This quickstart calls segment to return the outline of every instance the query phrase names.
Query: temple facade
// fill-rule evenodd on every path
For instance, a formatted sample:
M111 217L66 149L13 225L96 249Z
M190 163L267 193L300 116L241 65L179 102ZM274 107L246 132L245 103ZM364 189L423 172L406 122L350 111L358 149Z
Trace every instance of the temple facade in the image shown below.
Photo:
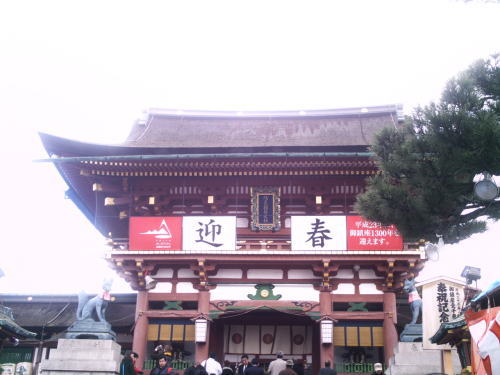
M158 345L167 345L178 368L206 358L210 352L216 352L219 359L237 363L244 353L265 363L274 359L277 351L282 351L285 357L305 360L316 372L326 359L334 362L339 373L370 373L374 362L389 362L403 322L398 321L396 297L402 286L402 273L419 273L426 259L420 247L404 240L394 227L385 227L360 217L354 210L355 196L364 191L367 178L378 172L369 149L376 133L385 127L399 126L401 118L397 105L320 111L235 113L218 112L151 110L134 125L128 139L121 145L101 145L78 142L45 134L40 135L51 160L69 185L67 195L109 241L110 249L107 256L110 266L138 292L132 348L144 359L145 369L151 367L150 355Z

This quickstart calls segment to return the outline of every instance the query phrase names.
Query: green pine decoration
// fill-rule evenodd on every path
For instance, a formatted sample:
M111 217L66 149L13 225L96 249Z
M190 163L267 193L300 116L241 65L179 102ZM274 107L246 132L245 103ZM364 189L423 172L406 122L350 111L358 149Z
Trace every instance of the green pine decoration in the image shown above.
M273 290L275 286L272 284L258 284L254 286L257 289L255 295L248 294L247 297L252 300L277 300L281 298L283 296L279 295L275 295L273 294Z

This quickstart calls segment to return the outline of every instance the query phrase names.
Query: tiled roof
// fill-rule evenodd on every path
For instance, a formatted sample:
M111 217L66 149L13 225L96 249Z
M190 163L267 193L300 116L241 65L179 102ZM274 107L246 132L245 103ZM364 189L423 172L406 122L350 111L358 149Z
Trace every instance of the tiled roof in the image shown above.
M210 112L177 112L162 110L151 110L146 117L136 123L124 145L136 147L201 148L211 148L232 147L236 148L281 147L319 147L350 146L369 146L373 141L374 135L384 127L397 126L398 120L398 106L384 106L380 107L358 108L302 112L254 112L250 113Z
M27 330L23 328L15 322L12 311L10 308L4 306L0 306L0 326L4 334L8 336L12 336L21 338L25 338L34 337L36 334Z

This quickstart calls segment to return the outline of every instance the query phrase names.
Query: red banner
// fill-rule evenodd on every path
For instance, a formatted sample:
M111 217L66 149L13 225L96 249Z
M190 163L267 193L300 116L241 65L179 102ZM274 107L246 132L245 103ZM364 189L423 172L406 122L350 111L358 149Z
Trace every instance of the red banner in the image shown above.
M500 307L495 307L475 312L471 310L467 310L464 315L468 325L472 340L471 344L471 362L474 374L481 375L500 374Z
M131 217L129 229L129 250L181 250L182 246L182 217Z
M397 230L395 226L383 226L379 223L367 220L360 216L347 216L347 250L403 250L403 239Z

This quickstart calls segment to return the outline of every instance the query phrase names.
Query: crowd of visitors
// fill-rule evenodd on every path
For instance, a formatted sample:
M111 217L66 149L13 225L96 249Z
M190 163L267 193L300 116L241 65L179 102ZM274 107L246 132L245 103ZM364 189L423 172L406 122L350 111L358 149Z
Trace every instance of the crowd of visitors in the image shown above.
M270 362L266 371L257 358L253 358L250 362L247 354L242 355L240 363L233 365L228 361L224 361L223 366L217 361L215 353L210 353L209 358L188 368L184 371L184 375L313 375L306 371L306 367L303 359L283 359L283 352L278 351L274 360ZM138 356L135 352L125 354L120 367L120 375L134 375L143 373L135 367ZM157 360L157 366L151 370L150 375L177 375L169 365L169 357L165 356L160 356ZM327 360L317 375L337 375L336 370L332 366L331 362ZM381 363L375 363L373 375L384 375L383 367Z

